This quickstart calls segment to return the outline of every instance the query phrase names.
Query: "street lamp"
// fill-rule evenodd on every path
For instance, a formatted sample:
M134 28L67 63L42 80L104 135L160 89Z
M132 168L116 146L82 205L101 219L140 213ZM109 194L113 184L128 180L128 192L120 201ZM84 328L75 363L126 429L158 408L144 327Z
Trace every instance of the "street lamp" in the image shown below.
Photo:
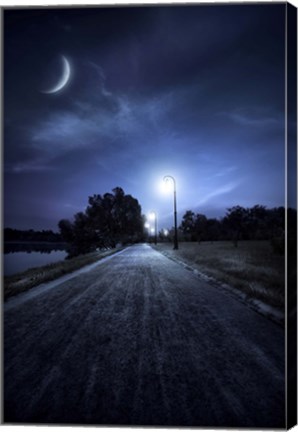
M155 230L154 228L155 238L155 246L157 243L157 217L156 212L152 211L151 210L149 217L152 221L153 219L155 223Z
M177 212L176 193L176 182L173 176L167 175L168 176L164 176L163 180L166 184L170 179L173 183L174 199L174 226L175 230L174 237L174 248L172 249L177 250L178 248L178 242L177 223Z

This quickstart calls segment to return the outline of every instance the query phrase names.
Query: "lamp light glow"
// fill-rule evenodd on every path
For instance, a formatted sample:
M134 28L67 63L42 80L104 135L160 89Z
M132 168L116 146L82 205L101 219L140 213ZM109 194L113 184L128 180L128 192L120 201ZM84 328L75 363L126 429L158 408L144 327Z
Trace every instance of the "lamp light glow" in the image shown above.
M176 182L174 177L170 175L166 175L163 179L164 183L171 183L171 181L173 185L174 203L174 226L175 230L174 239L174 250L177 250L178 248L178 240L177 221L177 209L176 190Z

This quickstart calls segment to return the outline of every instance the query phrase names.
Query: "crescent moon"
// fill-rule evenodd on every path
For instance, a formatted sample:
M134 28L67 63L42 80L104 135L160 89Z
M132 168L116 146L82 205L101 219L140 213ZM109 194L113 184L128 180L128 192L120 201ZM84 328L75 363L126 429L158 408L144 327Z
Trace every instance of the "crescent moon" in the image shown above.
M62 58L63 66L63 70L61 78L55 86L48 90L43 91L43 93L50 94L56 93L62 89L66 85L69 80L71 72L70 64L69 63L65 56L61 56Z

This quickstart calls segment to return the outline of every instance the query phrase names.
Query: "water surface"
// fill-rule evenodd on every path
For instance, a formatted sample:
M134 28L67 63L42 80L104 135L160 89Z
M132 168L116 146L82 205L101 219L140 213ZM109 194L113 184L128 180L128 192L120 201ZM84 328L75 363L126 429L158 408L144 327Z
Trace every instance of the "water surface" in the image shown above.
M35 251L30 250L7 253L4 254L3 271L5 276L9 276L26 270L35 267L43 266L52 263L63 260L67 256L67 252L64 250L57 250L53 249L51 250L47 250L47 252Z

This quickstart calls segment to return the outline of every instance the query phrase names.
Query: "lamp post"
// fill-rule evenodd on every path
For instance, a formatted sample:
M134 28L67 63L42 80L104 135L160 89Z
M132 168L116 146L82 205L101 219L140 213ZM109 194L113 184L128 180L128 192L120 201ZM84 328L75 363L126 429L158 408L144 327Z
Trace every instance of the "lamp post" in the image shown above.
M156 212L152 211L150 213L150 219L153 220L154 220L155 226L154 230L155 234L155 239L154 241L156 246L157 242L157 217Z
M173 184L174 198L174 227L175 231L174 236L174 248L172 249L177 250L178 248L178 241L177 222L177 212L176 193L176 182L173 176L167 175L165 176L164 176L163 180L166 184L169 180L172 180Z

